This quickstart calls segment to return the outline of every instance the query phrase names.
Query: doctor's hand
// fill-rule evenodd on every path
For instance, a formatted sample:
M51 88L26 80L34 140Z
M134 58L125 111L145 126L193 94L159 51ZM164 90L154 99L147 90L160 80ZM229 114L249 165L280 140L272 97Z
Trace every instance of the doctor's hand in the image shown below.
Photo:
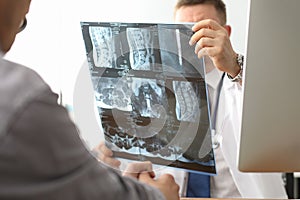
M98 159L104 163L114 168L119 168L121 164L121 162L115 158L113 156L113 152L106 146L104 141L101 141L97 147L96 147L92 150L93 152L97 158Z
M237 55L233 49L229 37L231 33L231 27L227 25L223 26L219 24L219 23L215 21L210 19L206 19L198 22L191 28L195 32L190 40L190 45L195 45L195 54L197 54L199 58L203 57L205 55L209 56L213 63L215 67L222 71L226 72L233 77L234 77L240 72L240 68L236 61Z

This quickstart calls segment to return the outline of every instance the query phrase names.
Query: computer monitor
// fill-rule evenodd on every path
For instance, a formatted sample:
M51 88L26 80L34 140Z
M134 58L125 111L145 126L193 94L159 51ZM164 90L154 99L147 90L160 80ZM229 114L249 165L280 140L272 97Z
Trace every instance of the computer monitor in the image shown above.
M241 134L238 167L241 172L300 172L300 0L251 0L249 8L245 64L243 88L243 102L242 113Z

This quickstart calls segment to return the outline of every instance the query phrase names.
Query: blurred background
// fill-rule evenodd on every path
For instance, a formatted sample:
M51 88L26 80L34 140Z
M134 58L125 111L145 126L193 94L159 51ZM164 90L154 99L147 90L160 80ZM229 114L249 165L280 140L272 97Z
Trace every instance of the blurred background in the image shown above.
M40 74L56 93L62 93L62 104L72 107L73 103L73 92L76 79L80 69L86 59L85 54L85 50L79 21L126 22L173 23L173 10L176 0L116 0L112 1L100 0L43 0L41 1L32 1L31 5L30 12L27 16L28 24L24 32L19 34L12 49L6 56L6 58L25 65L35 70ZM246 28L248 1L234 0L224 0L227 6L228 18L228 24L232 26L232 33L231 37L234 48L237 52L244 53L245 49Z

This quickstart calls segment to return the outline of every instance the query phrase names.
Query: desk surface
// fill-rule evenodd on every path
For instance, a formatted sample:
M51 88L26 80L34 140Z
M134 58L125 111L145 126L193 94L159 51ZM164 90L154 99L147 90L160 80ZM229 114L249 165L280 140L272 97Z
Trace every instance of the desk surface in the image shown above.
M225 200L227 199L223 199L211 198L180 198L180 200L201 200L199 199L204 200ZM228 198L227 200L258 200L256 199L248 199L240 198L242 199L236 198L231 198L233 199ZM267 200L275 200L273 199L264 199ZM276 200L278 200L277 198Z

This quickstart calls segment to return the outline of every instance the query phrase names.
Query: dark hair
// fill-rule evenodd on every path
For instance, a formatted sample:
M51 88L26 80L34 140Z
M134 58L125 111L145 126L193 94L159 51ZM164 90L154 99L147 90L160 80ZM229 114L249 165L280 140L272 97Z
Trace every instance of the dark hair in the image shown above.
M190 6L202 4L209 4L214 6L219 16L218 16L222 24L225 25L227 20L226 11L226 7L223 1L221 0L178 0L175 6L175 11L184 6Z

